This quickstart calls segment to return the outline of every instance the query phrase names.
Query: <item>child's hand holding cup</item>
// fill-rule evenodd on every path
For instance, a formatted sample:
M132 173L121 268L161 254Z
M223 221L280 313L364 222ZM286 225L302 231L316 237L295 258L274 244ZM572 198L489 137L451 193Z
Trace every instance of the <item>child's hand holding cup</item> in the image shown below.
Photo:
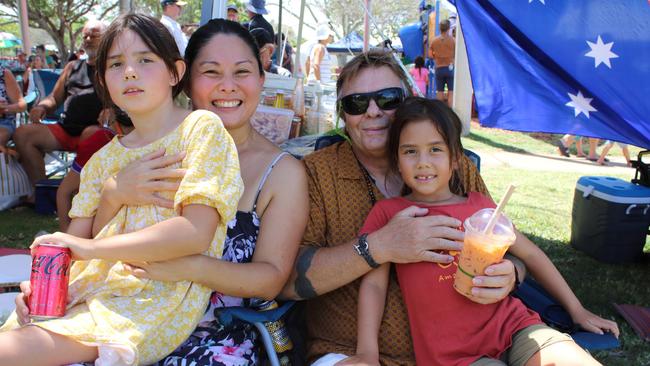
M465 232L464 245L459 257L458 266L454 282L454 289L471 300L477 301L471 292L473 285L472 281L475 276L481 276L485 274L485 270L488 266L500 262L508 249L516 241L516 235L511 221L501 212L515 187L511 185L496 209L488 208L480 210L465 220L464 225Z

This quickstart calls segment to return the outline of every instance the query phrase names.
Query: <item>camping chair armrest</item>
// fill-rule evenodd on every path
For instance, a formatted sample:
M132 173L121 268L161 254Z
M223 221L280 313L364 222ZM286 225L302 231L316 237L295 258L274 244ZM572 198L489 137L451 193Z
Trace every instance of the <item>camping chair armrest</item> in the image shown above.
M237 319L251 323L262 322L272 322L281 319L292 306L296 302L292 301L288 301L277 308L264 311L259 311L252 308L242 307L228 307L217 310L217 313L219 320L222 324L227 325L231 323L235 319Z

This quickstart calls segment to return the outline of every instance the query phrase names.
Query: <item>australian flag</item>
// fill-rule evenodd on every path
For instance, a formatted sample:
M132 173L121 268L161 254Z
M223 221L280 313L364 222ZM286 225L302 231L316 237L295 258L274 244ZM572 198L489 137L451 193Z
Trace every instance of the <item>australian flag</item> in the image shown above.
M572 134L610 139L650 148L650 0L455 0L467 49L471 74L480 121L486 126L512 130Z

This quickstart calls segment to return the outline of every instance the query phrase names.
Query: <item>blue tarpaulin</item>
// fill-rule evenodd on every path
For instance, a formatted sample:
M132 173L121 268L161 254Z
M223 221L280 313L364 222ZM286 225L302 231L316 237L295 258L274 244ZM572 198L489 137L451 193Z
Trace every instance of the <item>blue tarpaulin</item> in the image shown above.
M327 46L327 51L334 53L347 53L350 51L354 53L358 53L362 52L363 48L363 39L358 33L353 31L349 34L336 42L332 43Z
M567 1L537 0L455 0L467 49L471 75L480 121L486 126L512 130L572 134L610 139L650 148L650 1L577 0Z
M423 35L421 27L421 23L417 22L417 23L410 24L401 28L398 33L401 40L402 45L405 56L409 59L414 61L417 56L423 56Z

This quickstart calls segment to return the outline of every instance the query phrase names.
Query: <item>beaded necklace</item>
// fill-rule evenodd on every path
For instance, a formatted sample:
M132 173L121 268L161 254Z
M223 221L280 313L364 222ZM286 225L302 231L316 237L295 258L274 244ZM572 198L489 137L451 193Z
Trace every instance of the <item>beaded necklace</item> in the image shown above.
M373 185L374 185L373 181L369 173L366 168L362 165L356 156L357 155L353 153L360 169L362 172L367 189L371 204L371 206L374 206L377 201L377 199L373 189Z

